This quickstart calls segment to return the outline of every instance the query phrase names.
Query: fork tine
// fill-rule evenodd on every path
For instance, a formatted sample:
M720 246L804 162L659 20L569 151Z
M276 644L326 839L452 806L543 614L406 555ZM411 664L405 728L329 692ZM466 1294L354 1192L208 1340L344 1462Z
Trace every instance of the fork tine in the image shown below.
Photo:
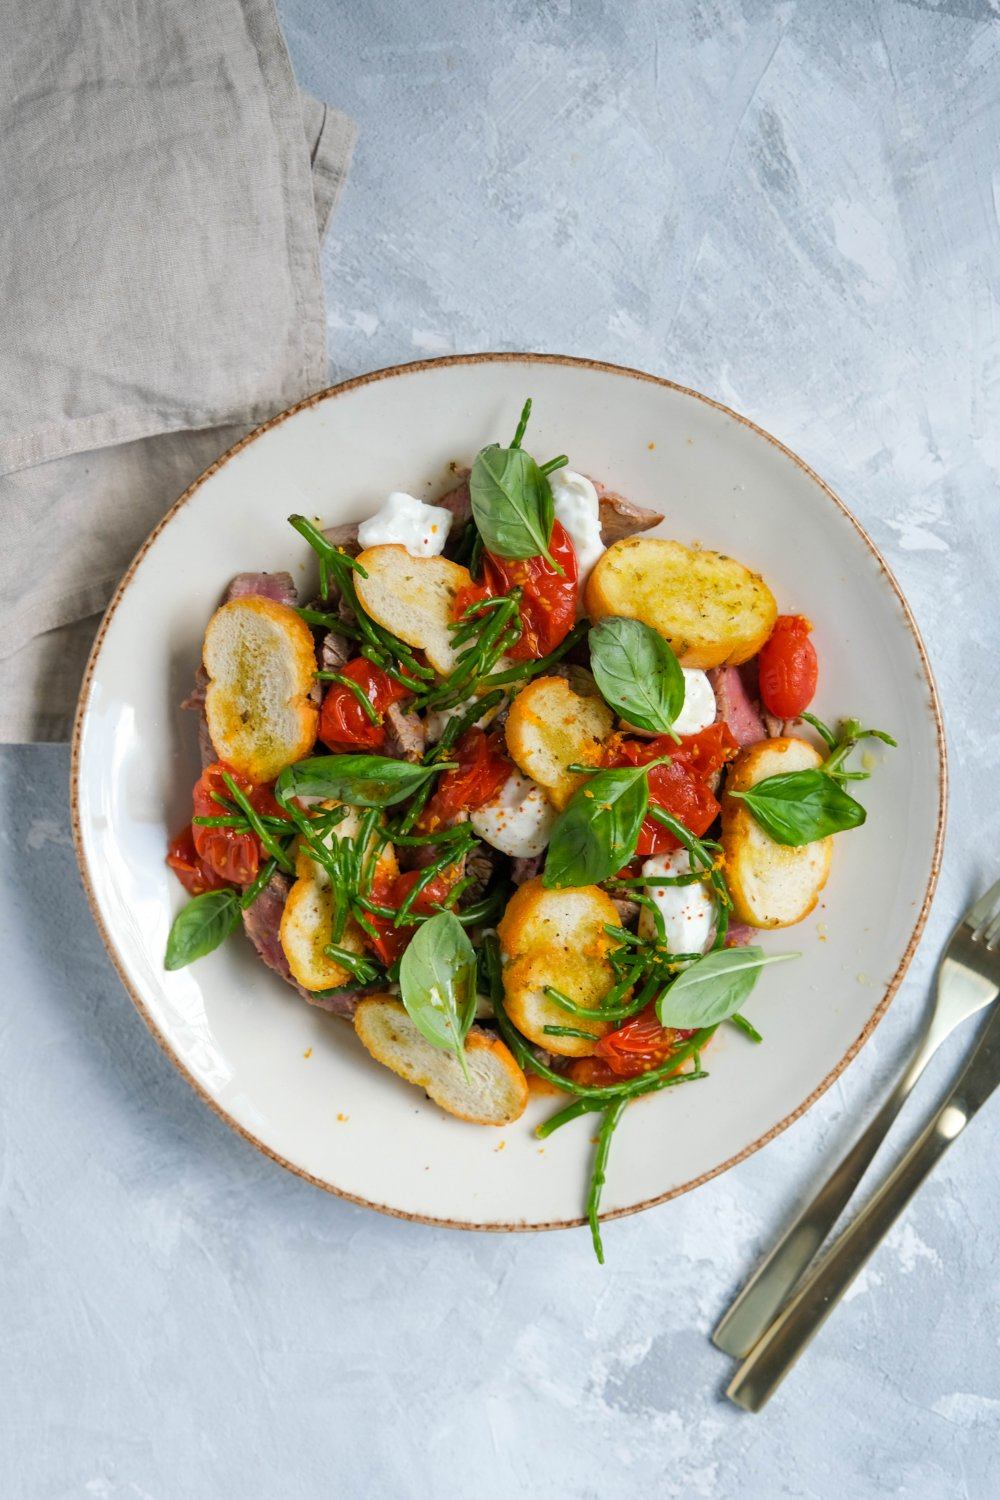
M1000 907L1000 879L989 890L976 900L966 913L962 920L964 925L976 930L989 920Z
M1000 912L997 912L989 921L981 935L984 942L988 949L992 949L998 936L1000 936Z

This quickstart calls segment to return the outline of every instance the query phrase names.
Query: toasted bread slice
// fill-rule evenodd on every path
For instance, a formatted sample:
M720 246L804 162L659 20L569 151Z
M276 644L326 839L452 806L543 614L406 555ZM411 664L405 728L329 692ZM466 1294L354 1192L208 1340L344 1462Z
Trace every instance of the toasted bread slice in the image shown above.
M204 700L209 735L219 758L257 784L273 781L284 768L308 754L316 739L318 708L308 695L315 680L316 662L312 631L288 605L250 594L228 601L213 614L204 637L203 663L209 679Z
M599 764L605 742L614 724L614 714L599 697L577 693L561 677L542 677L534 680L514 700L506 725L506 741L510 755L523 772L548 790L551 799L559 809L564 807L583 780L582 776L567 771L570 763Z
M366 549L356 559L368 576L354 575L357 594L362 606L373 619L409 645L424 651L431 666L442 675L448 675L455 667L458 653L452 643L453 606L457 591L473 582L467 569L443 557L411 557L401 545L385 544Z
M760 650L770 634L777 617L777 604L762 578L734 560L713 551L690 549L675 541L659 538L631 537L612 544L599 559L588 580L585 597L587 613L595 621L611 615L638 619L663 634L684 667L706 669L745 662Z
M590 1020L564 1008L546 994L547 987L554 988L579 1005L590 1007L599 1005L614 983L614 973L608 960L579 955L560 950L551 953L537 952L527 954L506 965L503 974L506 1011L516 1027L530 1041L555 1054L574 1057L591 1055L598 1040L612 1029L615 1023L599 1020ZM588 1031L593 1039L547 1033L548 1026Z
M722 806L722 839L727 884L734 903L734 918L759 929L791 926L812 912L828 877L832 853L832 836L800 847L781 846L766 833L743 802L724 794ZM823 759L810 743L792 736L762 741L743 750L731 765L726 791L745 791L766 777L815 768Z
M416 1027L400 1001L390 995L376 995L360 1001L355 1016L355 1031L371 1055L405 1080L422 1088L444 1111L470 1123L498 1126L514 1123L524 1111L529 1091L524 1073L504 1044L484 1029L473 1026L465 1040L465 1059L470 1077L467 1081L457 1057L431 1045Z
M538 877L522 885L513 895L497 928L504 962L503 978L507 1009L516 1026L532 1041L554 1053L570 1056L590 1055L594 1046L583 1038L554 1036L544 1033L544 1026L570 1026L592 1032L595 1041L612 1027L607 1023L574 1016L544 994L547 985L559 990L581 1005L597 1006L615 981L607 955L618 944L605 930L605 924L618 924L618 912L607 893L595 886L546 890Z
M497 927L505 960L511 960L530 952L560 951L591 957L603 958L616 944L604 930L605 924L618 924L618 911L609 895L597 886L568 887L556 890L547 890L538 876L524 883L514 892Z
M350 972L325 953L324 949L331 942L333 907L329 876L324 866L314 858L305 842L299 838L295 853L297 878L288 895L279 927L279 939L294 978L308 990L322 990L349 983ZM354 839L360 830L361 813L351 806L344 817L322 840L330 848L336 839ZM349 919L339 945L358 954L364 951L364 936L358 924ZM395 853L391 845L385 845L378 855L378 869L391 877L397 873ZM335 801L320 804L327 808L337 807ZM374 844L374 834L368 848Z
M300 878L293 884L286 900L279 927L279 939L293 976L298 983L312 991L334 988L350 982L350 972L325 953L324 948L330 943L333 915L333 900L330 886L317 880ZM363 935L358 925L349 919L339 945L349 951L361 954L364 950Z

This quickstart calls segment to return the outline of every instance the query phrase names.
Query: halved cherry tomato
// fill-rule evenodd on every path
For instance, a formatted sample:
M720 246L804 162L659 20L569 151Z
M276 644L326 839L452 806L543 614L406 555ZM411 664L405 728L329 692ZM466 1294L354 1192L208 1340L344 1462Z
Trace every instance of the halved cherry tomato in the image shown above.
M366 940L379 959L388 966L401 956L415 932L416 924L406 924L397 928L389 918L367 913L368 920L378 933L375 938L366 932ZM411 870L392 877L376 876L372 888L372 901L397 911L421 876L421 870ZM415 899L412 910L419 914L430 914L441 906L455 880L446 871L434 877Z
M496 734L488 734L474 725L462 735L449 758L459 760L459 767L443 774L419 821L421 831L430 832L453 823L460 813L477 809L496 796L510 775L513 768Z
M759 657L759 690L764 707L777 718L792 719L802 714L808 707L815 693L818 676L818 663L815 650L809 638L812 623L803 616L784 615L778 617L770 637L761 650Z
M680 744L661 752L671 754L675 760L684 765L702 779L707 779L735 757L739 749L739 745L728 725L721 720L694 734L682 736Z
M195 847L192 827L188 824L170 841L166 862L190 895L197 896L207 891L223 888L231 883L222 878L199 857Z
M604 1062L616 1077L633 1077L662 1065L677 1046L694 1034L692 1030L662 1027L657 1018L654 1005L650 1005L598 1042L595 1049L595 1057Z
M374 751L385 744L386 732L384 723L373 724L351 689L340 683L333 683L326 694L321 708L318 731L319 737L332 751L345 751L360 748ZM361 656L345 664L340 670L341 674L357 684L380 717L390 705L408 696L408 690L389 676L380 668Z
M694 834L701 837L720 813L720 805L705 781L737 753L738 745L727 726L718 722L693 735L683 736L679 745L664 735L648 740L620 738L605 761L611 766L641 765L665 755L671 756L671 763L653 768L647 777L650 802L670 813ZM636 847L636 855L645 857L679 847L677 838L653 818L648 815L642 825Z
M216 827L191 824L194 849L204 864L225 882L243 886L250 884L258 873L262 853L259 840L253 832L224 827ZM193 790L193 809L195 818L225 816L226 810L216 799L215 793L227 800L230 795L222 777L226 772L259 813L268 816L281 817L286 815L275 800L269 786L256 786L247 778L218 761L204 770Z
M489 590L481 584L473 582L461 587L457 590L452 602L452 618L456 623L462 620L465 613L472 605L484 602L491 597Z
M561 576L542 555L520 560L503 559L488 552L483 553L483 582L488 596L501 596L517 586L523 591L520 607L521 637L508 653L513 659L521 661L540 658L554 649L566 636L575 622L578 594L578 562L573 544L566 529L557 519L553 524L549 547L550 553L563 570Z

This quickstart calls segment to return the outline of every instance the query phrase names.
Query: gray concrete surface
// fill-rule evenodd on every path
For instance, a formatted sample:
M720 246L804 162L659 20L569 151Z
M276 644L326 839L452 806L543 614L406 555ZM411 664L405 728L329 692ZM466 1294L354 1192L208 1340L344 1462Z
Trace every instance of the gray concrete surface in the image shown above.
M971 889L996 871L998 469L1000 460L997 161L999 35L995 7L980 3L656 4L649 0L429 0L424 4L284 0L282 15L301 82L356 115L362 131L355 167L325 254L333 376L456 349L529 348L585 354L659 371L729 402L787 441L841 492L875 537L908 593L931 649L949 728L954 786L945 870L924 945L888 1017L856 1063L804 1120L747 1163L689 1197L608 1229L609 1266L597 1269L585 1234L507 1238L461 1235L383 1219L322 1195L256 1155L203 1107L157 1050L114 976L86 911L70 849L64 748L5 750L2 771L0 1095L0 1492L11 1500L323 1497L628 1497L989 1499L1000 1491L1000 1222L996 1183L1000 1104L988 1108L949 1156L766 1413L748 1418L720 1397L729 1368L706 1335L746 1271L871 1106L914 1036L934 954ZM938 1060L898 1138L905 1138L969 1043L963 1036Z

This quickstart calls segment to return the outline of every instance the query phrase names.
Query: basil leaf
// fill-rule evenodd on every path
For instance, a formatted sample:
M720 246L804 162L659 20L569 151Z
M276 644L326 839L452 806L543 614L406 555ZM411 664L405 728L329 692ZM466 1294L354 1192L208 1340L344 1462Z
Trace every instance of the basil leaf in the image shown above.
M193 898L180 910L173 922L168 939L164 963L166 970L177 970L206 955L222 944L240 922L240 904L238 892L230 888L206 892Z
M549 483L532 457L520 448L504 448L494 444L481 450L475 460L469 480L473 517L487 550L507 559L526 559L541 554L555 567L548 549L554 518L554 503Z
M796 848L838 832L859 826L866 821L866 810L829 775L819 768L767 777L745 792L729 792L731 796L744 801L761 827L778 843Z
M647 732L668 733L684 704L685 682L682 670L669 644L657 631L637 620L611 616L592 627L588 637L591 659L591 670L605 701L632 725Z
M577 791L553 825L542 880L547 889L599 883L621 869L632 857L648 804L647 766L605 770L588 777L584 786Z
M307 795L336 800L353 806L372 807L387 807L403 801L444 767L444 763L426 766L375 755L346 754L315 757L294 763L281 772L275 785L275 797L282 805L294 796Z
M683 970L657 1002L657 1016L663 1026L697 1029L718 1024L737 1013L755 985L760 971L765 966L801 956L796 953L768 955L758 946L747 946L710 952Z
M443 911L423 922L402 956L399 973L402 1002L417 1028L430 1044L440 1049L455 1052L467 1076L464 1043L475 1012L477 993L477 968L475 951L463 927L453 912Z

